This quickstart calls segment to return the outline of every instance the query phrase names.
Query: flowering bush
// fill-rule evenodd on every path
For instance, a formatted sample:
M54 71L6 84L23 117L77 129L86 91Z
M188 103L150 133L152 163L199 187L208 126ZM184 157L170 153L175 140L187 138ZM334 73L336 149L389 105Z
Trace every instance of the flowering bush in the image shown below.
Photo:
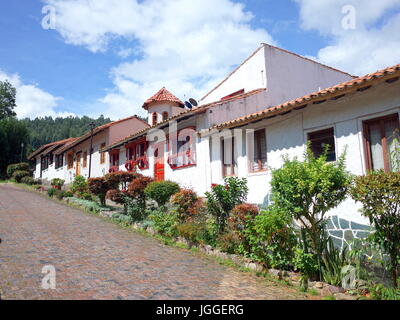
M193 190L189 189L181 189L180 191L174 194L171 198L171 203L175 205L176 207L176 211L181 221L184 221L191 217L195 212L194 207L197 203L199 199L197 195Z
M61 189L65 182L65 180L57 178L55 178L51 180L51 185L56 188L59 189Z

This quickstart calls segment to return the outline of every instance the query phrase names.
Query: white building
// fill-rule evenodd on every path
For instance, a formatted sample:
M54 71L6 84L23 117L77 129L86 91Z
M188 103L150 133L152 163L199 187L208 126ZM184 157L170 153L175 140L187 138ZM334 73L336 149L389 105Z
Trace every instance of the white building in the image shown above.
M107 157L105 153L100 153L101 149L133 133L149 127L147 123L143 121L136 116L132 116L94 128L93 133L89 131L84 135L78 138L74 138L51 143L40 148L28 156L29 160L35 160L35 167L34 178L41 178L44 183L49 182L55 178L61 178L68 184L72 182L77 175L81 175L85 177L100 177L108 173L113 164L119 159ZM90 146L91 142L93 147L91 157L90 155Z
M331 146L329 160L334 162L347 147L346 164L352 174L361 175L372 169L391 170L391 161L387 151L392 148L391 139L394 131L399 128L400 96L400 64L359 78L270 45L264 44L212 90L202 98L200 106L187 110L181 100L163 88L143 104L143 108L148 111L149 124L130 126L130 134L120 134L96 135L93 156L93 176L101 176L110 171L123 170L133 170L159 180L170 180L178 182L181 186L194 189L200 196L211 189L212 184L221 184L226 176L247 177L249 189L248 202L262 204L268 203L270 191L271 168L280 168L283 162L281 156L302 157L309 140L315 155L319 154L326 143ZM339 244L352 238L366 236L367 222L358 211L359 205L349 199L330 212L329 231ZM88 150L88 134L57 149L55 154L65 154L62 172L65 180L70 181L78 173L87 176L87 172L81 164L79 155ZM34 156L40 158L47 152L40 149ZM48 171L49 178L55 175L54 171ZM106 159L106 163L101 163L101 159Z

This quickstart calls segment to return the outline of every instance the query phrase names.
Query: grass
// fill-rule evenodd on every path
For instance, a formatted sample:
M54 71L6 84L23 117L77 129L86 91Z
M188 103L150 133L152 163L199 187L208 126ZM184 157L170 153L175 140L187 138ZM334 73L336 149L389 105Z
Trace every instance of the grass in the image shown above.
M319 293L317 289L313 288L311 289L309 289L308 292L309 294L315 296L319 296Z
M330 295L323 297L323 300L336 300L334 296L333 295Z

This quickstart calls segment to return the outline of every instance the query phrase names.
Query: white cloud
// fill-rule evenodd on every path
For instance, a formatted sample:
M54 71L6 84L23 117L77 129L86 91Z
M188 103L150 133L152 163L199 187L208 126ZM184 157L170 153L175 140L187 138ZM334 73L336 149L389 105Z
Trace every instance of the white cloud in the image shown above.
M318 52L317 57L321 62L357 75L361 75L372 72L385 67L400 63L400 10L400 0L384 0L376 1L354 0L295 0L300 6L301 27L307 30L315 30L330 38L331 42L327 47L323 48ZM355 8L356 20L355 30L343 28L342 21L345 16L342 12L342 8L346 5L350 5Z
M109 107L103 113L113 118L142 112L140 107L142 102L163 86L181 98L199 97L225 76L235 64L239 63L263 42L275 44L270 35L264 30L251 27L252 14L246 11L243 5L229 0L149 0L140 2L135 0L44 0L56 9L56 29L68 43L83 46L94 52L104 52L111 46L114 39L133 41L137 45L117 51L121 57L136 56L129 61L116 66L110 73L115 86L101 101Z
M0 70L0 81L8 80L16 89L16 102L17 106L14 111L16 112L18 118L23 118L27 117L32 118L44 116L61 116L63 117L73 115L70 113L58 113L53 110L57 106L57 102L62 98L56 97L34 85L30 84L24 84L17 73L9 75Z

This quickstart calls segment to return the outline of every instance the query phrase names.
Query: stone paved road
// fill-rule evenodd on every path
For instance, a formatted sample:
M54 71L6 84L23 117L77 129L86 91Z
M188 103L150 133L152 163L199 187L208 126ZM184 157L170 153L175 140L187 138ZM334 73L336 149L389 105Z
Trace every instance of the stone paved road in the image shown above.
M0 237L3 241L0 245L0 289L4 299L300 299L304 297L294 289L285 287L221 265L212 260L181 249L168 247L155 240L121 228L96 216L89 215L9 184L0 184ZM54 265L56 269L57 290L45 290L41 288L42 268L46 265Z

